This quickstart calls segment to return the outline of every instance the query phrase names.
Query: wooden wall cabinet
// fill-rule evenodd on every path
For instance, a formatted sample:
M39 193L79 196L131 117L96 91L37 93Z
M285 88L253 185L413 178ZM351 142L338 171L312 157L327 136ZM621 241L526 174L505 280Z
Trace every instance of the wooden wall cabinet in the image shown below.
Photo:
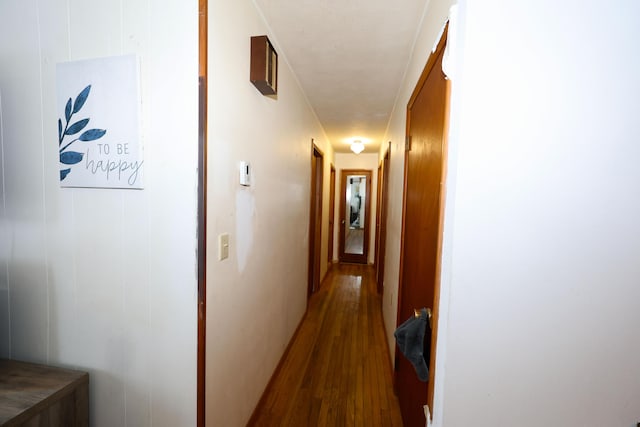
M277 53L266 35L251 37L251 50L250 73L250 80L259 91L264 95L273 95L277 94L278 60Z

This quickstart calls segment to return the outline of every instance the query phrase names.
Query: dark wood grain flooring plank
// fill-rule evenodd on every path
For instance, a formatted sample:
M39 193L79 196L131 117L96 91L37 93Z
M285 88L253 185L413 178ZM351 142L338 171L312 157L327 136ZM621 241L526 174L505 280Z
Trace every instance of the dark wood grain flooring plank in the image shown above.
M358 265L337 265L332 270L318 292L311 297L307 313L294 338L251 421L250 426L402 426L398 402L393 390L391 366L383 326L380 296L376 294L374 271L370 266Z

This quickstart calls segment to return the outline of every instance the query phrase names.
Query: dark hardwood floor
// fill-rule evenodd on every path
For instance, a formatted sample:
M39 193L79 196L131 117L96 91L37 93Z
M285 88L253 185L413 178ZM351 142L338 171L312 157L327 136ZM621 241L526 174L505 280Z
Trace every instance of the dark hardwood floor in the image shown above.
M375 289L374 270L371 266L357 265L335 265L317 293L310 298L308 311L291 345L249 424L255 426L403 426L397 399L393 392L391 367L384 335L380 304L381 300Z

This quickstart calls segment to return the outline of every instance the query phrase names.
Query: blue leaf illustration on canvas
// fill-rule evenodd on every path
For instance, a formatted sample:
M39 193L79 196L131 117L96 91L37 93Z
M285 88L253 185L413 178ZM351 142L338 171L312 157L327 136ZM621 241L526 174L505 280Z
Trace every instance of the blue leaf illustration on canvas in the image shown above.
M90 89L92 85L88 85L76 98L73 108L73 113L76 113L81 109L85 102L89 94Z
M106 132L106 130L98 129L91 129L82 133L80 137L79 138L80 141L92 141L101 138Z
M67 165L71 165L76 164L82 161L83 155L83 153L76 152L72 151L66 151L68 152L61 153L60 156L60 162Z
M68 128L65 133L67 135L73 135L81 131L88 124L89 120L90 119L84 119L75 123Z
M58 128L59 146L63 145L65 137L75 135L79 133L88 125L90 118L83 118L71 124L72 117L80 111L85 104L90 94L91 85L88 85L77 95L74 101L70 97L65 106L65 125L63 129L62 119L58 119ZM73 151L66 151L70 146L77 141L81 141L85 142L97 140L105 135L106 130L102 129L90 129L83 132L79 137L74 139L67 143L59 150L60 158L60 163L67 165L73 165L81 162L85 153ZM71 168L60 169L60 181L64 180L71 172Z
M71 98L69 98L66 104L65 109L65 117L67 122L70 120L71 116Z

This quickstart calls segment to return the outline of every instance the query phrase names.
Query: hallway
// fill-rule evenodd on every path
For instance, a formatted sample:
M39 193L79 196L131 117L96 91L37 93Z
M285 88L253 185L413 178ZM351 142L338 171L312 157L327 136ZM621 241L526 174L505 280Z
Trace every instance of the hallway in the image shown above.
M401 426L402 422L397 399L393 392L390 364L385 341L380 307L381 299L375 292L374 270L370 266L337 264L327 276L320 290L311 297L307 313L285 357L277 374L255 412L250 426Z

